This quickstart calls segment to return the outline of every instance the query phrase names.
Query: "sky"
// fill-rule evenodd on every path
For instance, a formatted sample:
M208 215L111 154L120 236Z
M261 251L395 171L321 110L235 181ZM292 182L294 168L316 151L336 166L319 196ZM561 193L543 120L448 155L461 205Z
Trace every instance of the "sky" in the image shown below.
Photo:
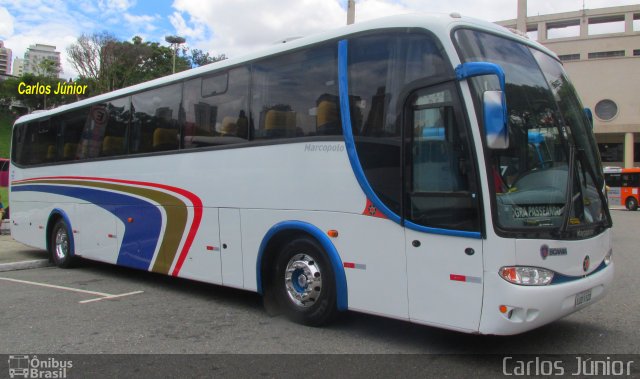
M337 28L346 24L346 0L76 0L0 0L0 38L13 52L13 57L22 57L28 46L37 43L56 46L61 53L62 77L69 78L78 76L67 59L66 49L82 34L108 31L121 40L128 40L137 35L148 41L163 42L166 35L177 35L187 38L186 47L202 49L214 56L224 53L228 57L237 57L289 37L302 36ZM517 0L456 0L438 1L416 0L356 0L356 22L397 14L416 12L455 12L490 21L496 21L517 18ZM623 5L640 4L640 0L528 0L528 12L529 16L579 10L583 8L592 9Z

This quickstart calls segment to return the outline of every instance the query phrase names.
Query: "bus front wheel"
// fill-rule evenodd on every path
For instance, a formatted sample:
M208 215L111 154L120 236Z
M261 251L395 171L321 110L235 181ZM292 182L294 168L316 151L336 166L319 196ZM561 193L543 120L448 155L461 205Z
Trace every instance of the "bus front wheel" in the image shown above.
M329 261L320 245L312 238L300 237L284 245L277 259L274 281L273 281L276 300L286 316L295 322L311 326L319 326L327 323L333 319L337 312L335 276Z
M629 197L626 202L626 207L628 210L635 211L638 209L638 201L633 197Z
M50 254L55 265L61 268L70 268L74 262L74 253L70 237L69 229L67 223L62 219L58 219L54 225L51 231L49 247L50 247Z

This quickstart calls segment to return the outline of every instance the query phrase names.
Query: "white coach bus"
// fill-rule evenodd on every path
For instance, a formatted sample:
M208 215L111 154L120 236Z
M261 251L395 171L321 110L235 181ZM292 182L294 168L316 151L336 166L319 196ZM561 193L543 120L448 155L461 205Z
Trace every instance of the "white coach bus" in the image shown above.
M353 25L324 34L280 44L242 59L230 59L18 119L14 126L10 175L12 234L17 241L49 251L57 266L67 267L78 257L258 292L293 320L314 326L328 322L338 311L352 310L471 333L516 334L544 325L601 299L612 281L611 219L606 204L601 164L589 119L556 56L538 44L495 25L450 14L397 16ZM544 158L530 142L530 132L545 136Z

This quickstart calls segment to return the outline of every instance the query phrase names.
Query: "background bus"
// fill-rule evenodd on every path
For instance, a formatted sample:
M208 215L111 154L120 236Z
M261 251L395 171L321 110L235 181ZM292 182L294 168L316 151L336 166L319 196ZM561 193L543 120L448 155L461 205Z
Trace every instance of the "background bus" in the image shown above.
M640 168L632 168L604 167L605 180L608 187L607 195L609 204L615 206L620 205L625 206L628 210L637 211L640 198L639 192L640 188Z

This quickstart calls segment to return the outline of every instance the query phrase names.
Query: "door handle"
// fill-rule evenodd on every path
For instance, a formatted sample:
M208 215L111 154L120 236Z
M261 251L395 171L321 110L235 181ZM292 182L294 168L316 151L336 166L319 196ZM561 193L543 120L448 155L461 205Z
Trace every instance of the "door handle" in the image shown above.
M421 246L421 242L418 240L413 240L412 242L412 246L416 247L416 248Z
M475 254L475 250L472 248L466 248L465 250L465 254L469 256L471 256Z

